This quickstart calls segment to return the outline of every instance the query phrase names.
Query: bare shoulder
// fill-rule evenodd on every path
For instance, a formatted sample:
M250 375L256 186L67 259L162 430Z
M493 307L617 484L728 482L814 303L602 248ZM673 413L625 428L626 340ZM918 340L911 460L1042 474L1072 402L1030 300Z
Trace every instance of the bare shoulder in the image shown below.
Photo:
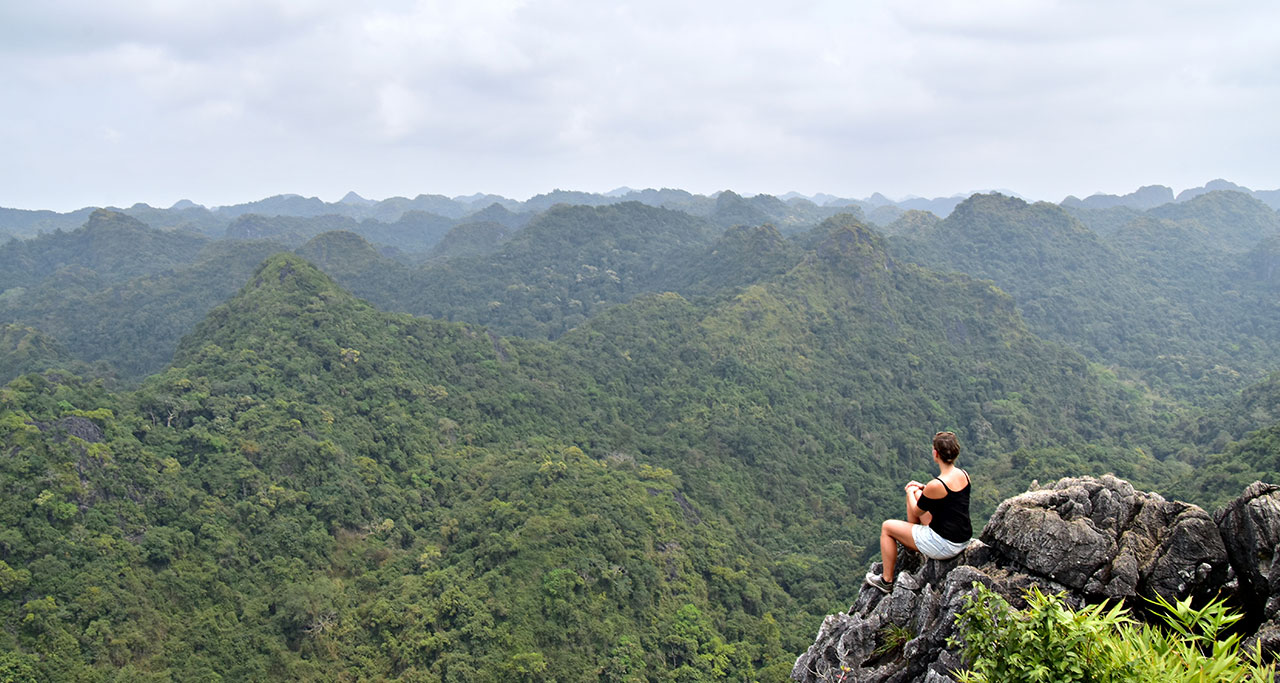
M966 472L957 468L948 475L946 482L947 488L953 491L957 491L965 488L970 482L969 478Z
M947 491L940 480L936 478L933 478L925 485L923 494L927 497L937 499L943 498L947 495Z

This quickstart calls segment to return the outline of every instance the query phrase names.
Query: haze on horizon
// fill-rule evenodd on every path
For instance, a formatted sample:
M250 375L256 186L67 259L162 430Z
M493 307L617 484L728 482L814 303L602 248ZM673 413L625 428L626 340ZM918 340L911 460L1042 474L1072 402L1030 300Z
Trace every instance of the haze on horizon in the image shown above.
M725 188L741 193L944 196L995 188L1050 201L1102 192L1124 194L1151 183L1185 189L1219 177L1259 190L1280 187L1271 152L1280 146L1273 112L1280 108L1280 43L1270 35L1280 16L1275 3L1027 2L858 3L806 2L782 12L775 4L484 0L472 2L386 2L370 8L330 0L209 3L56 0L0 5L0 142L8 162L0 166L0 206L65 211L87 206L170 205L183 198L214 207L290 192L335 201L351 189L368 198L489 192L519 199L558 188L603 193L618 187L675 187L706 195Z

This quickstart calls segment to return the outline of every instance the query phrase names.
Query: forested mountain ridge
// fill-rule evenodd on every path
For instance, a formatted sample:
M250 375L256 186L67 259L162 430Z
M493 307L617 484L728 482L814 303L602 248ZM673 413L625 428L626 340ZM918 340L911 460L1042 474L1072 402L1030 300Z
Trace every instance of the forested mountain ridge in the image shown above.
M1203 229L1207 234L1210 246L1231 253L1245 252L1257 245L1261 240L1280 237L1280 214L1259 200L1239 192L1219 190L1200 195L1181 203L1171 203L1156 207L1147 212L1149 216Z
M107 282L116 282L136 276L158 272L188 263L208 239L196 234L155 230L124 214L99 209L92 213L82 227L69 233L54 232L28 241L12 240L0 246L0 292L17 287L29 288L39 284L59 270L71 268L82 268ZM148 255L145 259L138 258L139 252Z
M620 195L557 191L535 196L521 202L494 195L449 198L438 195L420 195L413 199L395 197L379 201L342 201L331 203L295 195L281 195L243 204L209 209L184 200L165 210L140 203L126 209L110 208L162 229L183 229L212 237L235 236L249 230L266 230L280 234L303 229L290 240L295 245L325 229L306 229L307 225L316 221L328 223L328 229L350 229L340 223L347 220L359 224L361 234L375 241L400 246L399 238L417 242L411 249L424 250L451 226L464 222L495 220L514 229L528 222L531 217L559 205L600 207L629 202L676 210L729 226L737 223L732 214L721 211L721 194L735 198L761 217L784 226L810 226L831 215L842 212L858 213L864 203L850 200L822 206L798 197L785 202L769 195L758 195L745 199L730 191L705 196L665 189L633 191ZM94 208L62 214L49 211L30 211L0 208L0 231L31 238L45 232L74 229L82 224ZM412 229L425 223L429 223L426 235ZM258 233L256 237L280 238L279 234Z
M1098 193L1081 200L1073 196L1067 197L1059 204L1069 210L1102 210L1125 209L1143 211L1170 204L1186 202L1202 195L1217 191L1235 192L1247 195L1266 204L1272 209L1280 210L1280 190L1260 190L1256 191L1222 179L1208 181L1204 186L1184 189L1175 196L1171 187L1160 185L1152 185L1140 187L1135 191L1122 196Z
M770 223L758 226L740 225L728 229L702 251L690 251L674 259L662 281L663 288L689 296L708 296L726 290L732 290L769 279L785 272L801 261L804 250L798 242L786 239Z
M86 362L104 361L127 378L140 379L167 366L177 343L211 308L233 295L264 258L285 248L280 243L255 241L207 242L204 247L188 255L188 264L112 283L92 271L62 269L28 291L11 291L0 297L0 319L39 328L65 346L76 358Z
M182 345L173 368L149 380L137 394L115 397L61 375L30 375L0 391L0 435L9 457L0 462L0 513L4 518L0 639L7 667L49 680L101 675L127 680L187 678L209 672L236 679L411 678L429 680L494 680L510 675L561 680L761 675L772 679L790 663L770 607L786 605L786 596L769 578L745 572L751 561L718 526L692 515L672 473L623 459L588 458L565 437L591 427L590 406L548 383L537 368L555 358L549 347L496 339L468 326L383 314L357 301L299 258L279 255L268 260L239 295L214 311Z
M559 205L550 209L489 253L430 264L415 279L413 298L404 307L410 312L489 325L502 333L553 339L593 315L597 309L627 300L641 292L662 290L668 264L692 250L700 251L720 233L713 224L680 212L650 207L635 201L613 205L593 207Z
M835 224L827 239L798 266L712 307L698 306L671 295L643 299L607 312L566 336L563 343L578 352L574 365L588 369L616 395L633 396L660 411L642 422L669 438L694 438L680 430L704 430L716 448L699 467L686 471L674 460L669 466L691 482L710 469L717 456L726 478L744 476L767 482L774 476L744 473L743 461L804 472L829 471L830 498L816 491L761 491L759 499L802 502L819 511L819 525L842 519L848 536L868 519L850 520L848 513L874 518L874 509L898 504L891 480L915 470L921 426L944 424L969 438L973 456L999 480L1011 454L1019 451L1022 473L1041 450L1088 439L1098 450L1036 465L1044 467L1116 467L1124 457L1108 457L1104 443L1140 426L1149 407L1099 378L1077 354L1029 335L1007 295L985 283L960 276L941 276L889 258L880 239L857 223ZM784 524L806 517L799 511L770 523ZM1089 458L1118 461L1087 464Z
M1175 200L1174 194L1171 188L1161 185L1142 186L1135 191L1122 196L1101 194L1092 195L1082 200L1070 195L1062 201L1061 205L1065 208L1109 209L1119 207L1127 207L1139 210L1144 210L1171 203Z
M485 255L497 250L502 243L512 235L511 230L498 221L479 221L461 224L454 227L429 252L428 259L442 259Z
M303 217L291 216L266 216L255 214L245 214L233 220L227 228L225 237L229 239L271 239L295 247L325 232L340 231L356 233L370 240L404 252L417 253L428 251L456 224L455 220L419 211L408 211L393 222L386 223L368 219L358 222L350 217L330 214Z
M488 247L421 266L353 231L319 233L289 255L279 242L199 239L185 253L171 231L123 232L164 268L131 277L120 253L88 255L44 237L24 244L82 260L0 297L0 321L7 321L0 369L27 374L0 391L0 614L2 663L54 679L88 676L167 680L211 670L236 678L603 679L772 678L807 641L818 618L848 603L881 518L901 515L901 481L928 476L927 436L946 427L961 433L979 515L1030 480L1110 472L1203 504L1273 471L1278 411L1273 371L1280 239L1240 240L1266 222L1254 203L1213 192L1196 212L1220 222L1214 235L1200 219L1134 214L1104 236L1056 206L979 194L947 218L905 213L887 239L848 215L786 238L770 223L722 228L711 219L634 203L555 208ZM112 362L135 377L162 370L129 393L46 369L75 364L71 356ZM348 289L385 310L408 311L446 299L456 323L386 313L354 298ZM794 203L726 197L726 205L758 209ZM1236 209L1260 218L1237 231L1227 224ZM940 249L936 265L910 250Z
M638 293L664 288L671 267L682 268L683 277L692 277L698 265L690 262L720 231L713 224L676 212L628 203L603 207L559 207L526 229L477 253L410 266L383 255L365 239L347 230L316 235L296 249L322 266L347 287L386 310L446 316L494 325L501 331L553 337L600 307L624 301ZM277 241L227 240L212 242L195 237L188 250L174 250L167 245L183 235L150 229L123 215L101 213L133 229L95 257L79 257L104 272L85 268L55 271L33 286L11 288L0 297L0 319L37 327L54 336L83 360L108 360L127 377L139 378L167 363L175 343L212 306L230 295L265 256L285 246ZM91 237L102 231L97 219L76 232L9 244L0 254L32 273L47 271L70 254L88 254L98 249ZM261 232L297 241L311 228L299 228L297 219L266 221L246 213L245 224L275 226ZM103 256L115 253L152 266L121 266ZM149 339L138 335L147 328L155 333ZM138 269L149 273L126 279Z
M595 193L556 190L518 201L491 194L452 197L422 194L414 198L394 197L381 200L366 200L352 192L337 202L325 202L317 198L286 194L235 205L207 208L184 199L165 209L139 203L127 208L101 207L127 214L160 229L181 229L221 238L232 221L246 214L314 218L329 215L353 219L378 232L379 224L399 223L409 213L429 214L454 221L496 220L483 214L496 206L520 222L557 204L599 206L634 201L710 219L716 212L721 194L736 194L728 190L705 196L671 188L637 190L622 187L612 193ZM787 231L791 226L812 225L836 213L852 213L884 226L908 211L925 211L944 217L973 192L930 199L910 197L894 201L877 192L863 199L849 199L821 193L809 197L792 192L776 197L762 193L747 199L766 219ZM1097 194L1082 201L1070 195L1059 204L1075 214L1102 215L1120 210L1130 216L1163 204L1184 202L1213 191L1232 191L1249 195L1274 209L1280 209L1280 190L1255 191L1223 180L1214 180L1201 187L1185 189L1175 197L1167 186L1148 186L1123 196ZM80 227L95 207L63 213L5 208L0 207L0 232L25 237ZM384 241L371 234L364 235L377 242ZM497 221L514 228L505 219Z
M844 571L881 516L900 506L898 478L925 476L919 445L935 426L954 426L973 444L969 461L986 473L979 508L1029 477L1069 469L1143 468L1119 460L1126 431L1141 423L1116 419L1144 408L1125 392L1101 383L1078 355L1029 335L1007 296L984 282L935 274L890 258L881 239L857 222L831 222L824 238L793 267L733 296L701 304L659 293L612 307L555 344L499 337L477 327L377 312L295 255L273 255L180 344L172 367L120 397L56 373L22 377L0 392L0 435L10 456L0 464L5 536L4 646L14 664L56 679L107 671L124 678L183 678L208 669L237 678L413 677L467 681L518 674L551 679L777 678L809 636L809 623L849 596L857 579Z
M1157 297L1146 283L1136 280L1125 258L1057 206L1043 202L1034 204L1001 195L976 195L960 205L948 218L933 224L923 223L894 239L902 255L934 269L954 271L992 280L1015 297L1027 322L1042 335L1070 342L1098 354L1115 345L1113 323L1140 320L1142 330L1168 316L1148 309L1145 303Z
M1122 367L1161 390L1200 400L1238 390L1265 377L1280 349L1280 320L1268 313L1267 294L1244 267L1251 260L1265 263L1265 256L1234 255L1223 248L1227 244L1244 247L1244 239L1231 234L1267 235L1275 213L1250 198L1215 191L1178 206L1212 218L1209 226L1196 220L1167 220L1140 215L1107 238L1097 236L1057 206L992 195L974 195L943 221L905 231L893 240L902 255L933 268L954 270L990 279L1013 295L1032 329L1042 336L1072 345L1094 360ZM1243 228L1229 228L1233 209L1240 209ZM1267 249L1262 243L1250 249Z

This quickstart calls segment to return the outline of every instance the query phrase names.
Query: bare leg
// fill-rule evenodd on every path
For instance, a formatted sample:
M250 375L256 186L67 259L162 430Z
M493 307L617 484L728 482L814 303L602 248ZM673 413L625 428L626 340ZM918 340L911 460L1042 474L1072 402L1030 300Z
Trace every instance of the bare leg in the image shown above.
M897 543L901 543L909 549L917 550L911 531L912 524L901 520L886 520L882 525L880 540L883 568L882 576L885 581L892 581L894 577L897 557Z

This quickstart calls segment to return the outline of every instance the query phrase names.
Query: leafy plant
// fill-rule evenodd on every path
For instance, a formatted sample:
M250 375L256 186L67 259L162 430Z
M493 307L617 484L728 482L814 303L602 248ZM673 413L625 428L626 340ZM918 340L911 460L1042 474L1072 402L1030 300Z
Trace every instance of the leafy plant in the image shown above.
M1203 682L1274 681L1274 665L1262 663L1260 652L1242 653L1240 634L1222 635L1225 629L1242 617L1217 600L1193 609L1190 599L1170 603L1162 597L1153 600L1163 625L1139 623L1127 614L1121 604L1100 603L1073 610L1065 604L1061 595L1046 595L1034 587L1025 594L1027 609L1014 610L1004 598L980 583L956 620L962 636L951 642L960 649L970 668L956 674L963 683L1066 681L1112 682L1126 681Z
M908 642L916 637L916 633L906 626L890 623L880 629L880 644L873 650L872 655L878 657L889 653L903 646Z

